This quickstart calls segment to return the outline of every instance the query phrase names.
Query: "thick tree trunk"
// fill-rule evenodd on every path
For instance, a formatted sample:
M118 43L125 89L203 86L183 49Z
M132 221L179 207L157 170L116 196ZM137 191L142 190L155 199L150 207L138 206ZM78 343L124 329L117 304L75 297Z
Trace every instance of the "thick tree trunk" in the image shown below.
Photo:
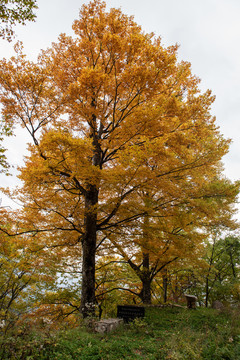
M82 243L82 288L81 305L81 309L83 317L86 317L94 314L95 305L96 301L95 296L95 257L96 253L97 231L97 215L96 206L98 202L98 191L95 185L90 185L86 193L85 200L85 232Z
M149 245L149 215L145 213L144 217L143 228L142 227L143 235L143 241L142 254L143 260L142 265L142 269L141 273L140 278L142 282L141 298L144 304L151 304L151 284L152 280L151 278L150 261L150 257L148 249ZM144 201L145 205L148 206L148 198L146 197ZM148 196L148 194L145 195Z
M95 256L96 252L97 230L97 215L96 206L98 202L98 191L95 185L90 185L86 193L85 200L85 233L82 242L82 285L81 306L81 310L83 317L85 317L93 315L95 311L95 305L96 301L95 296Z
M148 279L145 278L142 282L142 300L144 304L151 304L151 281L148 277Z
M95 297L95 270L97 234L97 210L99 189L97 184L90 184L86 187L85 200L84 234L82 242L82 283L81 306L81 311L84 318L88 316L93 316L95 313L96 298ZM91 160L92 165L101 168L101 149L99 141L101 136L100 131L97 133L96 117L93 113L92 117L90 138L92 138L93 152L93 156ZM95 109L95 100L93 97L92 101L92 105Z
M141 297L144 304L151 304L151 280L149 256L149 253L143 252L143 269L141 278L142 284L142 286Z

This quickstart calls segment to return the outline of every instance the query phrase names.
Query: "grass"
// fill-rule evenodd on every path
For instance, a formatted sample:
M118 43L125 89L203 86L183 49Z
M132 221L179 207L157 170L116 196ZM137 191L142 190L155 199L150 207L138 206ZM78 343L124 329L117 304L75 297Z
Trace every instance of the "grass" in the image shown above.
M5 355L2 348L2 354L0 359L43 360L109 360L134 359L159 360L196 360L200 359L215 360L240 360L240 310L234 309L220 312L212 309L203 309L191 310L175 308L146 308L146 318L137 320L130 324L124 324L112 333L102 335L94 333L82 327L56 332L47 333L41 332L31 333L24 336L15 335L4 341Z

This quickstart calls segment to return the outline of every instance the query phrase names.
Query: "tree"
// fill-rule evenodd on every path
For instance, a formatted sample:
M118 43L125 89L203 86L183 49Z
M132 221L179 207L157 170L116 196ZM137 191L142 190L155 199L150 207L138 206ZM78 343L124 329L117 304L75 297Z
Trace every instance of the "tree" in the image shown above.
M134 225L136 220L145 218L146 211L137 194L159 188L160 204L169 204L168 209L185 199L193 183L198 187L221 173L219 162L228 149L229 142L221 136L210 113L210 108L214 98L209 90L202 95L198 90L198 79L191 74L189 62L177 62L176 46L163 49L160 39L151 34L145 34L133 20L116 9L106 11L104 2L95 0L82 7L79 20L74 21L75 39L62 34L52 48L42 52L36 64L26 60L19 47L17 57L0 63L0 73L2 113L5 121L21 122L33 139L33 144L29 147L30 155L21 171L23 186L19 193L24 205L22 219L30 231L50 233L47 239L48 247L67 246L72 254L81 243L82 269L82 284L81 309L84 316L90 314L95 303L95 268L96 252L108 237L126 225Z
M34 21L36 16L33 11L37 8L36 0L0 0L0 23L1 21L0 30L0 37L5 38L9 41L11 40L14 34L12 27L18 23L24 25L26 21Z
M40 296L44 294L51 286L55 280L55 274L51 271L50 256L46 256L46 252L40 252L39 248L29 236L25 236L10 237L2 231L0 234L0 289L0 320L3 330L6 331L22 316L35 307L36 307ZM8 217L6 209L1 209L1 216L5 215L5 221ZM10 230L10 225L5 225L6 232Z
M208 307L209 299L214 300L223 300L230 301L239 300L240 293L239 292L239 273L240 251L240 243L238 237L229 235L223 238L219 238L217 233L207 245L206 254L205 259L208 265L204 274L205 286L205 306Z
M229 235L221 236L219 229L215 227L206 239L205 242L204 250L200 256L194 259L194 263L184 261L182 266L178 268L172 269L170 276L174 278L173 286L171 283L171 292L175 286L179 292L180 289L179 296L182 293L181 288L190 289L191 293L198 296L198 301L207 307L215 300L219 300L228 303L235 303L239 301L240 290L239 275L239 262L240 248L238 236L229 234ZM227 232L224 230L223 234Z
M164 274L170 266L179 268L178 262L186 262L190 268L191 264L202 256L204 249L204 242L210 235L213 224L219 228L226 229L233 229L238 225L231 218L233 214L232 204L236 202L239 189L239 184L233 184L225 179L218 179L211 183L208 178L207 185L196 186L193 180L193 185L186 192L187 184L182 183L181 188L184 193L178 200L175 193L174 201L167 204L163 200L167 198L164 196L161 202L159 197L155 194L141 195L139 200L144 198L144 215L134 223L124 225L122 232L118 231L115 235L111 234L110 238L118 254L122 256L139 278L142 284L141 289L137 294L144 303L151 303L151 289L153 281L159 274L163 276L166 284L167 278ZM138 203L138 209L142 205Z

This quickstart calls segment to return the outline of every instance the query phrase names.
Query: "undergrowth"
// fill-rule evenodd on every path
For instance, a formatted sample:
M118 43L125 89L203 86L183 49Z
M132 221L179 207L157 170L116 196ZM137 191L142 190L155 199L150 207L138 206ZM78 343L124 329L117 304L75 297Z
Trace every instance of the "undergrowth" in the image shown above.
M174 308L155 308L151 307L146 309L146 315L144 319L137 319L129 324L124 324L112 333L106 334L97 334L83 326L73 329L51 330L47 327L30 331L25 327L14 329L6 336L1 336L0 359L35 360L108 360L135 359L158 360L196 360L200 359L215 360L235 360L240 359L240 309L228 309L220 312L212 309L205 309L189 310Z

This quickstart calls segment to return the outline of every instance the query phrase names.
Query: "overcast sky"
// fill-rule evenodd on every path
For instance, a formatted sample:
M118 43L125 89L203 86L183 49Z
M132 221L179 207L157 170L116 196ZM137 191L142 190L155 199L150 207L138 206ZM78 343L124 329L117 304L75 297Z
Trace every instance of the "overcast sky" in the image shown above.
M106 0L107 7L120 7L124 13L134 16L137 23L147 32L152 32L161 37L164 45L169 46L177 43L180 45L179 52L179 60L191 61L192 67L192 72L202 80L201 85L201 90L211 89L216 96L216 100L211 113L217 117L217 123L225 137L233 139L229 154L224 157L225 171L226 176L232 180L240 179L240 67L240 0L118 0ZM25 26L19 26L15 27L17 39L23 42L25 52L29 58L34 60L41 49L45 49L50 46L52 41L56 41L60 33L73 34L71 27L73 22L78 16L81 5L89 2L81 0L38 0L37 18L35 23L29 23ZM8 149L7 154L12 165L21 165L25 146L30 140L28 133L24 132L14 138L8 139L5 145ZM10 44L0 39L0 57L10 57L13 53L12 47L14 42ZM0 176L1 186L13 186L16 182L16 178ZM3 205L10 204L6 198L0 195L3 199Z

